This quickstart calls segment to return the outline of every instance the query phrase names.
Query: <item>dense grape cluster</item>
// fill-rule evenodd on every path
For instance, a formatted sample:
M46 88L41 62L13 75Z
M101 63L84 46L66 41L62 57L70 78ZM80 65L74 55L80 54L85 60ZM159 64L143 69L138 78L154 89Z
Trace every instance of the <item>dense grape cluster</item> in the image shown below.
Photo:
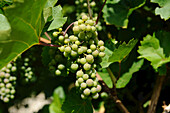
M72 35L68 36L67 33L64 37L61 32L57 34L58 38L56 43L60 44L62 46L58 48L60 52L56 52L51 48L49 51L50 54L54 56L57 59L52 59L50 63L49 62L50 68L49 66L50 70L55 70L55 74L58 75L62 75L62 73L67 71L67 74L72 73L74 73L77 79L75 83L76 87L80 89L81 95L82 98L85 99L89 97L93 97L91 98L96 99L99 97L99 93L101 90L101 86L100 86L96 77L96 68L99 63L100 63L101 59L101 58L105 56L104 49L105 51L104 43L102 40L98 40L98 34L95 25L95 21L91 20L88 16L84 15L83 14L82 18L75 22L74 21L73 31L74 35ZM66 60L62 63L58 61L59 57L65 57ZM56 37L55 33L54 31L53 36ZM56 55L54 55L54 53L59 53ZM64 70L66 71L61 71Z
M5 102L9 102L9 100L14 98L15 91L16 77L12 75L16 72L17 68L15 65L15 64L10 63L5 67L3 67L0 71L0 99L4 101Z

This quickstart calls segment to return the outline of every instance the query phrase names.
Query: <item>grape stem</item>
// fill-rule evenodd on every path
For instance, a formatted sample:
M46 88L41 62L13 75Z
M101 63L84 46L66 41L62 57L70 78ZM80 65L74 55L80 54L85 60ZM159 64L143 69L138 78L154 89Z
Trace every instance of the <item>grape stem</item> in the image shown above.
M113 86L116 86L116 83L117 79L116 78L109 67L108 66L107 70L109 74L113 84Z
M108 93L109 97L111 97L111 100L112 98L122 113L130 113L128 110L117 96L117 92L115 87L113 88L109 88L97 72L96 74L97 79L98 77L99 83L103 86L103 90Z
M47 38L51 41L52 40L50 36L49 36L47 32L43 33L45 34Z
M60 47L60 45L56 45L50 44L39 42L38 45L48 46L53 47Z
M96 26L98 22L103 9L105 5L107 0L105 0L105 1L102 6L97 18L96 22Z
M92 19L92 11L90 7L90 3L89 0L87 0L88 10L90 19Z
M121 60L119 63L119 70L117 80L120 78L121 72ZM117 82L117 81L116 80L116 82Z
M74 23L74 22L70 24L66 29L63 34L64 38L68 30Z

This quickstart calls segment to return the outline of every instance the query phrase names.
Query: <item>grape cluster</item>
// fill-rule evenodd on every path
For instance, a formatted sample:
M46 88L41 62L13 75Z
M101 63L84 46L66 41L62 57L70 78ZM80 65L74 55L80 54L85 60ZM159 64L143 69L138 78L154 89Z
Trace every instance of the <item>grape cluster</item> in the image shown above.
M98 34L95 25L95 21L91 20L88 16L84 15L83 14L82 18L75 22L74 23L73 31L74 35L66 36L61 35L57 35L58 37L58 43L62 46L58 48L60 52L60 53L57 52L59 56L64 57L67 59L64 61L68 63L62 64L60 63L56 64L56 59L52 59L50 63L49 63L51 67L53 63L53 70L55 67L55 73L56 75L60 75L62 74L61 70L66 69L68 74L70 73L74 73L75 74L77 79L75 83L76 87L80 89L81 95L82 98L85 99L89 97L93 97L91 98L96 99L99 97L99 92L101 91L101 87L98 83L98 81L96 77L96 68L99 63L100 63L101 59L101 58L105 56L104 49L105 51L104 43L102 40L98 40ZM52 51L51 54L55 54ZM53 32L54 37L56 37L54 34ZM55 66L56 67L58 68L56 70ZM53 51L55 50L50 50Z
M16 77L12 75L16 72L17 68L15 65L16 64L9 63L7 66L3 67L0 71L0 99L4 101L5 102L9 102L9 100L14 98L15 91Z
M31 66L30 68L29 63L30 59L28 58L24 58L24 61L21 67L22 73L21 73L25 79L26 83L27 82L32 79L33 72Z

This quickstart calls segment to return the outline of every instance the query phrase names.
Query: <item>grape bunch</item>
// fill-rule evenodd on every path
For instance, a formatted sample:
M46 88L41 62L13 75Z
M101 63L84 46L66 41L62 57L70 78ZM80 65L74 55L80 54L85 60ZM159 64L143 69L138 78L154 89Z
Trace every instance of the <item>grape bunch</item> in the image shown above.
M91 20L87 15L83 15L82 18L75 22L74 23L73 32L74 34L69 36L65 34L65 36L57 34L58 38L57 41L59 42L54 41L62 46L58 48L60 52L57 52L51 48L49 51L51 55L52 55L58 58L59 56L65 58L64 63L56 63L58 59L52 59L50 63L49 64L51 67L53 63L53 67L49 68L51 69L55 69L55 74L58 75L62 75L62 70L66 70L65 72L67 71L67 74L72 73L76 76L77 81L76 79L75 85L80 91L82 93L81 96L83 99L90 98L96 99L99 97L99 93L101 90L101 86L100 86L96 77L96 71L97 65L101 62L101 58L105 56L104 49L105 51L104 43L102 40L98 40L98 34L95 25L95 21ZM59 53L56 55L54 55L54 53ZM53 32L53 36L56 37L56 34L55 36Z
M15 91L16 77L12 75L16 72L17 68L15 63L11 64L13 63L9 63L7 66L3 67L0 71L0 99L4 101L5 102L9 102L9 100L14 98Z

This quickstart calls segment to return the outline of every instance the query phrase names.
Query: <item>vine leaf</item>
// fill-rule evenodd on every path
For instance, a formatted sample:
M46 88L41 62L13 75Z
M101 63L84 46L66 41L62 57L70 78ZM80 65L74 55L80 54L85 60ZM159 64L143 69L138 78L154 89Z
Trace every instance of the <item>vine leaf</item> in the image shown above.
M151 62L151 64L156 71L157 71L158 67L159 67L166 63L170 62L170 55L169 57L165 57L165 55L163 51L163 48L160 47L159 41L155 36L155 34L152 35L154 36L148 35L145 37L144 38L142 42L141 40L141 46L139 46L138 53L141 55L137 58L144 58Z
M48 29L48 31L56 29L64 25L67 19L67 17L63 17L62 11L62 7L59 5L60 6L53 7L52 10L52 14L53 20Z
M160 7L158 7L155 9L155 13L156 15L160 15L162 19L167 20L170 18L170 1L168 0L151 0L151 2L156 3L158 3Z
M0 56L0 69L20 54L26 50L34 45L38 44L40 35L43 27L44 25L44 23L42 15L42 11L44 6L46 2L46 0L26 0L24 1L26 2L22 3L15 2L13 7L6 8L4 13L8 20L11 26L11 33L9 39L11 41L5 42L0 42L0 51L1 49Z
M10 35L11 29L11 27L6 17L2 14L0 14L0 42L5 41L7 41Z
M129 72L124 73L119 79L116 84L116 88L124 88L129 82L132 77L133 73L138 72L136 71L140 71L139 70L143 64L144 60L145 59L142 59L137 62L134 62L129 70Z
M106 24L113 24L119 27L127 28L128 22L128 18L133 11L138 8L144 5L146 0L140 0L136 1L130 0L108 0L105 6L104 7L103 12L103 16L106 22Z
M63 103L65 99L65 96L64 89L60 86L56 88L53 93L53 101L50 105L49 108L49 112L52 113L64 113L61 108L62 107L62 103Z
M117 49L114 50L111 56L110 56L108 61L112 63L117 62L121 62L125 57L126 59L126 57L132 50L135 46L138 41L139 40L136 40L132 39L132 41L131 39L127 45L124 41Z
M66 113L70 113L74 112L75 113L93 113L93 111L92 106L90 100L85 100L81 99L80 95L76 93L76 89L74 87L66 97L66 99L64 103L63 102L62 110Z

